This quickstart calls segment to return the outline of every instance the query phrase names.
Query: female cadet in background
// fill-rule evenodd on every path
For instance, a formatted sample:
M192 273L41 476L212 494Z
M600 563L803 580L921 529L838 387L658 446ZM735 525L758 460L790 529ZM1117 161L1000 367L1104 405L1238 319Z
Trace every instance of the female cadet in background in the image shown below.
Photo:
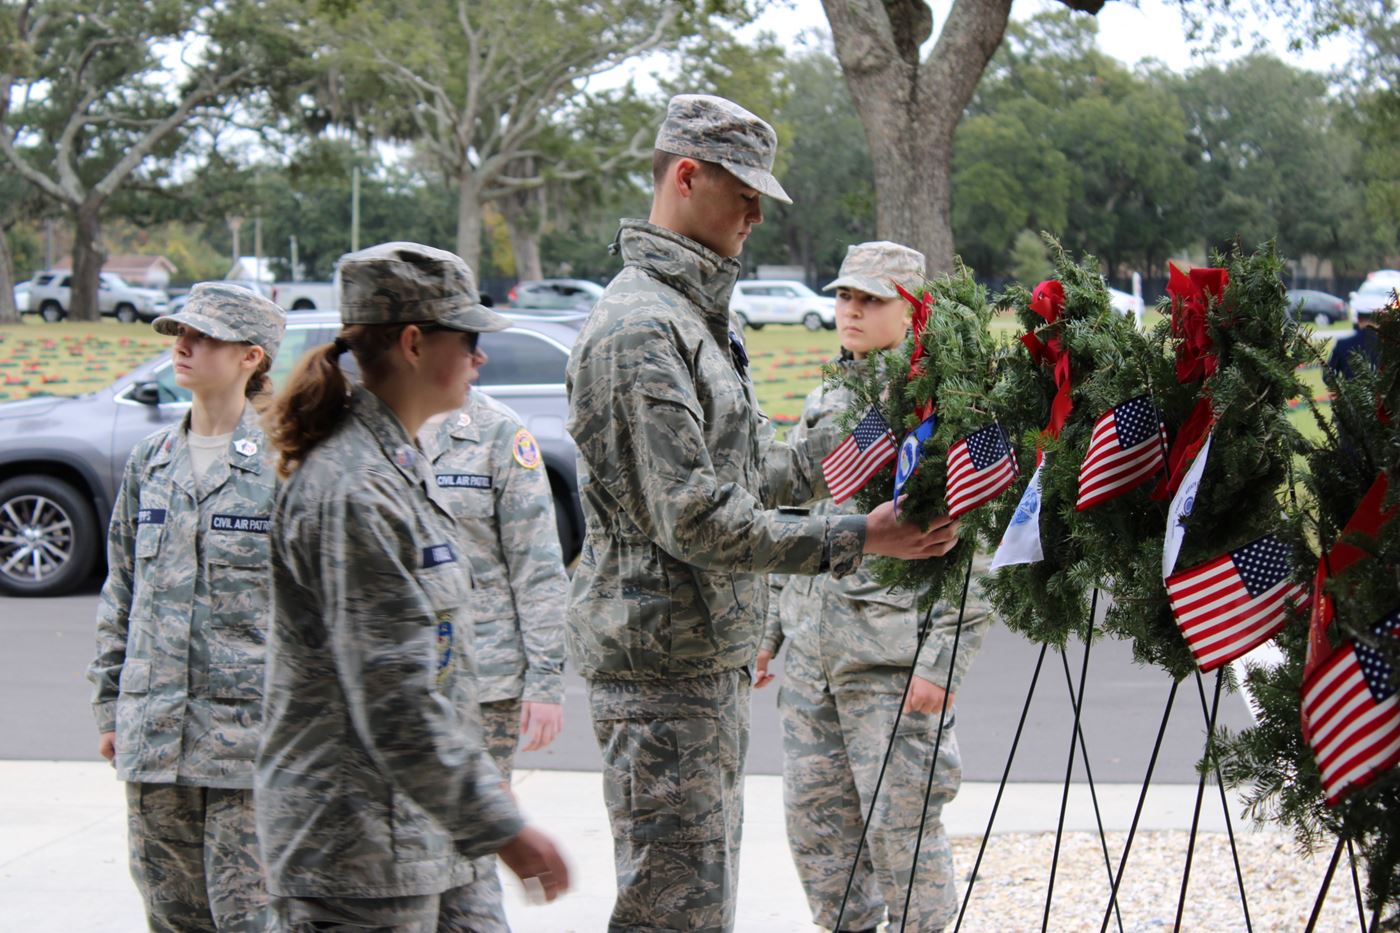
M425 426L421 439L439 490L458 520L460 549L470 563L473 581L471 609L477 691L487 748L507 784L511 780L514 754L522 733L526 753L549 746L562 726L563 621L568 589L549 482L537 443L514 410L468 385L466 404L439 422ZM478 346L469 379L489 361L486 353ZM495 879L494 858L480 866L491 874L485 888Z
M96 656L89 669L100 751L126 783L131 872L145 904L149 927L156 931L265 931L268 927L267 897L257 851L251 786L260 715L268 590L268 525L276 484L256 410L270 387L266 376L284 333L285 317L276 304L249 290L226 283L200 283L181 312L155 319L154 330L176 338L172 352L175 383L193 394L187 417L150 435L130 453L108 531L108 575L98 607Z
M429 416L462 406L479 332L501 330L509 322L480 305L471 270L456 255L411 243L389 243L343 257L339 266L342 329L334 343L306 354L274 406L269 434L280 454L279 470L286 478L273 513L273 600L264 731L256 772L258 834L280 930L388 929L410 933L470 929L479 933L507 929L498 903L481 907L473 859L494 852L549 900L567 889L567 870L549 838L524 824L484 746L471 668L470 575L449 509L440 502L427 460L413 439ZM349 384L337 362L346 350L354 354L363 382Z
M474 587L472 602L475 627L476 678L488 748L506 780L510 779L516 747L523 732L525 753L550 746L562 727L564 643L563 624L568 588L549 481L538 444L513 408L469 387L466 405L423 432L423 443L440 494L448 502L458 522L462 546L470 560ZM486 353L478 348L473 372L489 362Z
M784 742L784 798L789 844L816 923L834 929L851 865L906 681L899 731L840 931L875 931L889 909L890 931L941 931L956 910L951 851L940 820L942 806L954 797L961 781L961 762L952 728L952 695L944 695L958 615L939 606L911 681L918 625L917 594L882 588L865 568L845 577L774 577L767 624L756 663L759 688L773 679L766 669L785 638L789 646L778 700ZM923 281L925 263L922 253L885 240L850 247L837 279L825 288L837 291L836 319L842 348L837 365L859 371L872 351L896 347L907 335L910 308L894 284L913 292ZM797 438L840 419L853 402L847 389L819 387L808 396L796 432ZM939 716L945 702L951 706L941 743L909 916L901 918ZM987 616L971 611L964 620L953 684L954 692L983 639ZM826 498L813 512L852 513L851 503L839 505Z

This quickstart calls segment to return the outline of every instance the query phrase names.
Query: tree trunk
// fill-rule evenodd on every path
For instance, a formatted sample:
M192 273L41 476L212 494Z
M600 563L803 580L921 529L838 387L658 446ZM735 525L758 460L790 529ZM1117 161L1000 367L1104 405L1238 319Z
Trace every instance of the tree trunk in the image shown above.
M98 300L99 275L106 259L105 245L102 240L100 222L100 204L85 203L74 212L75 235L72 256L72 283L67 311L68 317L73 320L94 322L100 320L100 310Z
M469 165L463 168L458 180L458 192L459 200L457 214L456 252L468 265L480 281L481 276L480 264L482 224L482 205L480 197L480 187L474 171Z
M990 58L1003 38L1012 0L955 0L931 53L921 62L919 48L932 31L932 14L924 0L823 0L843 74L865 131L874 168L877 209L877 236L914 247L925 254L929 275L951 270L954 255L950 197L952 143L956 128Z
M952 271L954 247L951 225L950 177L951 173L951 139L957 123L937 126L933 115L920 115L917 104L906 107L890 107L886 101L867 108L881 115L865 124L874 168L877 209L877 237L909 245L925 254L928 275Z
M7 229L0 229L0 324L15 324L20 322L20 314L14 302L14 292L15 278L12 253L9 247Z
M538 218L532 211L522 211L517 201L518 195L510 195L501 200L502 213L505 220L514 256L516 277L520 280L535 280L544 278L540 248L540 232Z
M514 257L516 277L522 281L544 278L540 253L540 242L546 206L544 187L539 187L514 190L496 199L506 223ZM507 174L519 177L531 177L540 174L533 156L513 160Z

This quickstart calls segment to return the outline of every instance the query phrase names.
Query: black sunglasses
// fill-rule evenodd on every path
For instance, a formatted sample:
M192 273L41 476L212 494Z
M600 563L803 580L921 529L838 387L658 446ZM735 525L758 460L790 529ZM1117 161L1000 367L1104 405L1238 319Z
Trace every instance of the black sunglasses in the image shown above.
M429 323L429 324L417 324L421 333L428 334L443 332L452 332L460 335L466 348L469 353L476 353L478 345L479 332L463 331L457 329Z

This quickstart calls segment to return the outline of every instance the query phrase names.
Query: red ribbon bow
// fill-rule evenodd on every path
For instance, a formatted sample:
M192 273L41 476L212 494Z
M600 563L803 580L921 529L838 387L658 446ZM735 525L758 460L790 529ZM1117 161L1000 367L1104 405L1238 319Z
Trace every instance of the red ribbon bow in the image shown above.
M910 367L908 379L912 380L923 372L923 359L926 354L922 339L932 312L933 296L931 291L925 291L922 296L917 298L897 283L893 283L896 290L913 308L911 324L914 344L910 359ZM933 412L934 406L932 400L917 404L915 411L920 421L926 420Z
M1228 281L1228 269L1201 267L1184 274L1171 264L1167 292L1171 300L1171 334L1182 342L1177 347L1176 371L1178 382L1183 384L1208 377L1216 371L1218 360L1206 326L1210 300L1221 301ZM1176 491L1214 424L1214 416L1209 397L1202 396L1173 441L1169 455L1167 471L1152 493L1153 499L1164 500Z
M1182 341L1178 347L1176 367L1178 381L1183 384L1208 377L1214 373L1218 363L1207 328L1207 317L1210 299L1221 301L1228 281L1228 270L1223 268L1196 268L1184 275L1175 265L1171 265L1167 292L1171 300L1171 334Z
M1035 362L1052 367L1057 393L1052 403L1049 422L1042 433L1053 438L1059 436L1073 408L1071 389L1070 356L1058 335L1043 342L1031 331L1020 338ZM1056 323L1061 315L1065 301L1063 286L1058 280L1046 280L1038 284L1033 291L1030 309L1050 324Z

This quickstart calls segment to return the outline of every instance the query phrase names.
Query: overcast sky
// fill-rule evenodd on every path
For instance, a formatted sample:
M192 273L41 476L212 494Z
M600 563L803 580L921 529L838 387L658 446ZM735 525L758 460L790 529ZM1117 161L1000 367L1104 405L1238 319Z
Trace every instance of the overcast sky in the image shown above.
M1139 0L1135 3L1112 0L1097 14L1100 49L1131 66L1146 58L1157 58L1177 72L1201 63L1200 49L1188 45L1178 4L1162 0ZM1290 52L1284 23L1272 22L1257 25L1270 51L1297 66L1326 72L1346 64L1351 46L1344 40L1335 40L1314 51ZM792 40L803 30L815 27L827 32L827 23L819 0L775 0L756 26L771 32L783 40ZM1065 9L1057 0L1015 0L1012 19L1025 20L1044 10ZM932 0L935 38L952 4L951 0ZM1226 60L1246 54L1250 48L1229 45L1209 56L1210 60Z

